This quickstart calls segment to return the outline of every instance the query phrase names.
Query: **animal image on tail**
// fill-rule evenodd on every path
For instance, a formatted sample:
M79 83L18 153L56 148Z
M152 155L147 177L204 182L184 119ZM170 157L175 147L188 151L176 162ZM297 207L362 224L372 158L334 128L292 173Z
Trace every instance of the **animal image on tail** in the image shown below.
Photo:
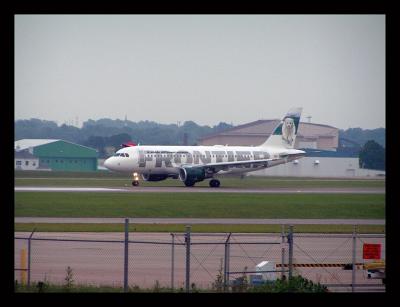
M285 117L282 128L282 139L287 142L288 145L292 146L295 138L295 126L293 118L288 118L290 117L286 118Z

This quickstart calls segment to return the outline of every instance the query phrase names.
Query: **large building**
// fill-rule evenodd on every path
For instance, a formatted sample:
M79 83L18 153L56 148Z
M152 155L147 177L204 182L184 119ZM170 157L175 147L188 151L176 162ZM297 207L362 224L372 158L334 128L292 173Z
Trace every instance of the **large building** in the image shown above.
M66 141L57 139L23 139L21 140L15 141L14 147L15 153L15 169L28 170L46 170L69 171L97 171L97 160L98 154L95 149Z
M295 148L301 149L307 152L306 157L292 162L261 170L249 173L248 175L261 176L287 176L310 177L367 177L380 175L384 175L385 171L380 171L360 169L358 156L353 154L337 151L339 144L339 129L331 126L319 124L300 122L298 132L295 143ZM273 130L281 120L259 120L253 122L234 127L220 133L202 137L198 141L198 145L258 146L263 143L272 134Z
M304 177L370 177L385 176L385 171L372 170L368 169L361 169L359 166L359 157L354 157L342 156L332 152L325 152L321 155L318 155L305 149L308 154L304 157L295 161L265 169L249 173L248 176L281 176Z
M259 120L232 128L217 134L205 136L199 139L199 145L217 145L215 144L234 146L257 146L263 143L271 134L280 121L281 120ZM339 141L339 129L331 126L300 122L295 144L295 148L308 148L328 150L336 151Z

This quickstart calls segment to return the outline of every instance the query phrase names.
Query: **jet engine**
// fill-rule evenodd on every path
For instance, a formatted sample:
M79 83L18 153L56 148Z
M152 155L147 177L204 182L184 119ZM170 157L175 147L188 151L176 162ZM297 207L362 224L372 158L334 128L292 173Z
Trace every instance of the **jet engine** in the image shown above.
M185 182L185 184L190 186L197 182L202 181L206 178L206 176L204 168L198 167L190 168L186 168L182 167L179 171L179 179L184 182Z

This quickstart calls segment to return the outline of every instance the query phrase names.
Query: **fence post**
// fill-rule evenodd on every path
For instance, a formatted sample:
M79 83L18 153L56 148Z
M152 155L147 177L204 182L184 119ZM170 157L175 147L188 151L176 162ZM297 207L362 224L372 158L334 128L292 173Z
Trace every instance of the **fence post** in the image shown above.
M190 237L191 227L192 226L188 225L186 227L185 239L186 245L186 292L189 292L190 290Z
M289 248L289 281L292 277L293 271L293 225L290 225L289 230L288 238Z
M20 273L21 283L22 285L26 285L27 281L27 251L25 247L21 249L20 254L20 266L21 270Z
M125 218L125 231L124 250L124 292L128 292L128 251L129 243L128 245L129 237L129 219L127 218Z
M285 267L285 245L284 247L285 239L285 225L282 225L281 230L282 241L281 258L281 279L284 279L285 275L284 273Z
M171 260L171 288L173 291L174 287L174 240L175 242L174 238L174 234L172 233L171 232L172 239L172 243Z
M30 286L31 272L31 238L32 238L34 233L36 229L37 228L34 228L28 240L28 278L27 283L28 287Z
M229 284L229 269L230 251L230 242L229 242L231 235L231 233L230 232L225 243L224 264L224 291L226 291Z
M352 291L353 293L355 289L356 275L356 227L358 226L354 225L353 228L353 233L352 238L353 236L352 257Z

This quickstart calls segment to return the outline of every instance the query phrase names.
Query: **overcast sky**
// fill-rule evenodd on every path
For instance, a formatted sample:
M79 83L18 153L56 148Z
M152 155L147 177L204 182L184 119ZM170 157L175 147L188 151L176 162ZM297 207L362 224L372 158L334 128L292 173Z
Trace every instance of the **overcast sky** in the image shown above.
M343 129L358 127L369 129L385 127L385 15L15 15L15 119L37 118L56 121L59 125L66 122L75 124L77 117L80 126L84 120L105 118L155 121L161 123L174 123L192 120L199 124L212 126L222 122L242 124L260 119L281 118L290 107L303 106L302 121L308 121L307 116L312 116L311 122L330 125Z

